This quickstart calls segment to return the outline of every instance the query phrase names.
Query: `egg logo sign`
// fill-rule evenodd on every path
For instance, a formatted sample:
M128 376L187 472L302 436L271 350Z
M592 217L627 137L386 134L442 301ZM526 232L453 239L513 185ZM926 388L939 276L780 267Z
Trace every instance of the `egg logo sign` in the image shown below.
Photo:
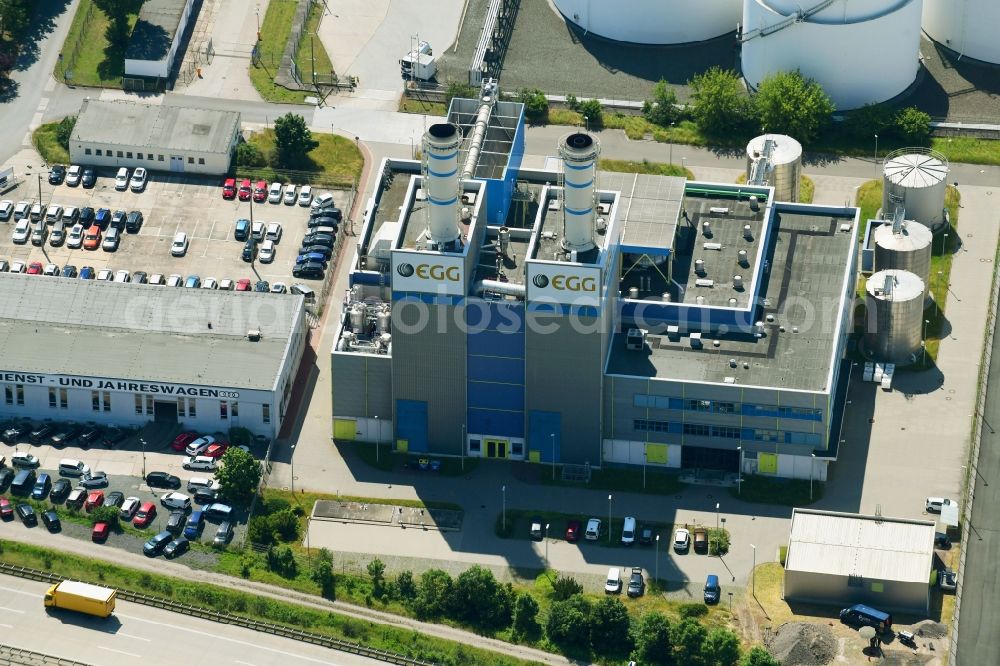
M548 277L542 274L537 274L533 279L533 283L536 287L540 288L544 288L549 285L549 281Z
M411 264L407 263L402 263L397 266L397 273L404 278L412 276L414 273L414 268Z
M541 274L537 274L532 281L535 286L539 288L545 288L551 285L552 289L560 291L583 292L596 292L597 288L597 284L595 278L591 277L582 277L571 275L556 275L551 278Z

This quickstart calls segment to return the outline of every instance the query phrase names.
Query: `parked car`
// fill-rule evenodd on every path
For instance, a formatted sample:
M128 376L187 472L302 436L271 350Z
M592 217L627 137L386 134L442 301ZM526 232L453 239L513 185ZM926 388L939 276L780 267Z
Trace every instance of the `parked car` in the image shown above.
M629 546L634 544L636 537L636 518L627 515L624 519L621 540L623 545Z
M10 200L2 200L0 203L0 220L6 221L13 215L14 209L14 202Z
M675 551L679 553L687 552L690 545L691 538L689 530L684 528L680 528L675 531L673 545Z
M24 201L19 201L14 208L13 217L15 221L27 218L29 215L31 207L31 203Z
M41 275L43 271L43 265L39 262L30 262L28 266L26 274L31 275Z
M251 291L251 280L247 278L243 278L238 280L235 286L235 291Z
M94 216L94 223L103 230L107 229L111 220L112 214L110 209L101 207L97 210Z
M293 277L301 279L322 279L324 274L325 268L323 264L314 262L307 262L309 263L297 264L293 267L292 273Z
M250 263L257 257L257 241L251 236L247 238L242 250L241 257L244 262Z
M126 217L125 228L126 232L134 234L140 232L144 219L141 211L130 211Z
M88 425L83 430L79 437L81 447L85 449L98 441L102 433L100 426L94 425ZM81 272L81 278L84 278L84 272L90 267L85 267ZM90 269L92 274L93 269Z
M66 500L66 506L78 510L83 506L87 496L87 491L81 488L77 488L72 490Z
M705 586L703 592L703 599L706 604L714 604L719 602L721 595L721 589L718 576L713 574L707 575Z
M181 487L181 481L177 476L171 475L166 472L158 471L154 471L147 474L146 479L146 483L150 488L157 487L174 489Z
M222 189L222 197L225 199L234 199L236 196L236 182L234 178L227 178L224 182Z
M619 594L622 588L622 584L621 571L619 567L610 567L607 575L605 587L605 594Z
M199 471L213 471L217 468L217 463L216 459L205 456L188 456L183 459L182 465L183 469Z
M184 232L177 232L174 237L171 247L171 255L177 257L181 257L185 255L189 246L189 240L187 234Z
M169 492L161 497L161 504L165 507L171 509L177 509L184 510L189 509L191 505L191 501L190 497L182 493L176 492Z
M27 243L31 230L31 222L27 219L20 219L15 225L12 235L12 240L14 244L23 244Z
M32 245L39 247L43 246L48 236L48 228L43 221L37 221L31 232L30 241Z
M538 516L533 516L529 522L529 534L532 540L541 541L544 537L545 529L542 518Z
M277 182L272 182L268 191L268 197L267 199L269 203L276 204L281 202L283 188L281 183Z
M272 241L276 244L280 242L282 235L282 226L278 222L273 222L266 225L266 228L264 234L264 239Z
M79 249L83 243L85 230L82 224L77 223L71 228L67 237L66 242L67 247L71 249Z
M227 521L232 519L233 515L233 510L231 506L223 503L214 503L205 507L203 511L206 519L213 521Z
M63 267L60 276L66 278L76 278L78 275L78 271L76 266L72 265L67 265Z
M118 249L121 237L121 230L115 226L108 229L108 230L101 245L102 249L107 252L113 252Z
M693 547L695 552L703 554L707 553L709 549L708 534L707 529L698 527L694 529L692 533L693 537Z
M259 243L264 240L264 236L266 228L266 224L261 221L256 221L251 223L250 236Z
M925 508L926 512L941 513L944 507L953 504L953 500L939 497L928 497L925 501Z
M190 442L185 449L185 453L189 456L199 456L212 444L216 442L215 436L206 435L198 438Z
M218 281L213 277L207 277L203 282L201 288L203 289L207 289L218 290Z
M28 217L33 223L44 219L46 212L46 205L39 202L31 206Z
M267 185L266 181L260 180L255 183L253 193L253 201L259 203L265 202L267 198Z
M37 478L31 492L31 499L37 501L44 501L48 495L52 485L52 480L50 475L46 473L40 473Z
M565 535L565 540L572 543L578 541L581 527L580 521L576 520L572 520L567 523Z
M99 543L106 541L110 533L110 525L106 522L102 521L94 524L92 530L92 541Z
M143 553L148 556L155 556L162 552L168 543L174 539L173 534L168 531L162 531L147 541L143 546Z
M601 525L601 520L596 518L590 518L587 523L585 534L585 539L590 540L599 540Z
M109 482L107 475L104 471L95 471L88 475L84 476L80 481L80 486L87 488L95 488L106 487Z
M201 288L201 281L199 276L195 275L192 275L187 277L184 284L184 288Z
M195 510L189 515L182 534L189 539L198 539L205 522L205 516L203 510Z
M155 273L150 275L148 279L148 284L156 286L165 286L165 278L163 274Z
M219 496L219 492L217 488L205 488L203 487L195 489L193 496L194 502L204 506L215 503Z
M271 285L270 293L278 294L282 294L287 293L288 289L286 284L281 282L276 282Z
M60 220L59 222L55 223L50 234L49 241L50 246L55 247L60 247L66 240L66 236L65 223Z
M184 278L179 274L171 274L166 280L165 285L168 287L181 287L184 282Z
M52 509L42 512L42 521L48 530L53 533L61 531L61 522L56 511Z
M68 479L60 478L53 485L49 495L50 501L57 504L63 502L68 496L72 490L72 484Z
M89 467L83 461L68 458L60 460L58 471L61 476L72 477L78 477L89 476L91 471Z
M296 202L296 198L297 186L293 184L289 183L284 186L283 201L285 205L294 205Z
M115 189L118 191L124 191L128 189L129 183L129 169L126 167L120 167L117 172L115 179Z
M645 585L641 567L632 567L626 594L630 597L641 597L644 593Z
M313 200L312 187L309 185L303 185L300 190L297 199L298 205L306 207L310 206Z
M311 208L313 212L334 206L334 198L332 194L328 192L327 192L317 195L311 203Z
M14 509L9 499L5 497L0 497L0 517L5 521L12 520L14 516Z
M201 455L208 458L213 458L217 459L222 457L229 446L227 442L220 442L216 441L208 446Z
M957 572L947 568L938 570L938 585L941 590L946 591L955 591L957 588Z
M220 524L218 529L213 539L212 545L216 547L225 547L232 539L234 535L233 525L228 521Z
M166 530L173 534L180 534L184 528L187 517L185 511L172 511L168 517L166 524Z
M53 224L62 219L63 209L61 205L50 203L46 210L45 220L47 224Z
M237 194L240 201L249 201L252 196L252 189L251 184L249 178L241 180Z
M96 490L87 494L84 506L85 511L89 513L94 509L100 506L103 506L105 498L104 491Z
M67 171L65 180L66 186L75 187L80 184L82 176L82 167L79 165L71 165Z
M85 231L82 245L84 250L95 250L100 246L102 235L100 225L95 224Z
M188 444L199 438L199 434L194 431L187 431L181 433L175 437L170 446L175 451L183 451Z
M137 167L134 172L130 180L130 188L132 192L142 192L146 187L148 179L148 175L146 169L142 167Z
M136 513L133 521L133 525L138 528L146 528L155 518L157 513L157 509L155 504L151 502L145 502L140 505Z
M11 464L15 467L25 469L30 469L37 468L40 463L39 459L30 453L16 453L11 456Z
M273 263L275 256L275 246L274 241L266 240L261 243L259 250L259 259L261 263L266 264Z
M120 508L124 504L125 498L124 493L120 491L113 491L108 494L104 502L103 506L108 507Z
M247 219L238 219L235 224L234 235L235 240L245 242L249 236L251 225L250 221Z
M266 293L270 291L270 287L269 283L265 280L260 280L255 283L254 287L254 291L258 293Z
M127 215L126 211L118 209L114 211L111 216L109 228L123 229L126 223Z
M113 282L122 284L130 282L131 278L130 273L126 270L119 270L114 273Z
M82 174L81 185L85 188L92 188L96 183L96 170L91 167L85 167Z
M18 503L15 508L15 512L26 527L33 527L37 525L37 517L33 508L29 505L25 503Z
M182 537L171 540L164 548L163 553L166 558L171 559L178 557L189 550L189 539Z
M53 434L53 429L51 425L47 424L43 424L29 433L29 441L33 444L38 444L47 439Z
M0 468L0 492L6 491L15 477L15 473L12 469L6 468Z
M48 179L49 184L56 185L63 183L67 173L66 167L58 164L52 166L49 172Z

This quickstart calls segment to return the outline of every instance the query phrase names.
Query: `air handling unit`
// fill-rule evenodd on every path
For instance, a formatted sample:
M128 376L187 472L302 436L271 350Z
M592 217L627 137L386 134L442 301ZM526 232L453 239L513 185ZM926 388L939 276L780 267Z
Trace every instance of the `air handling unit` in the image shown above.
M600 149L598 141L590 134L578 132L564 137L559 143L559 151L563 160L564 172L564 232L561 246L568 252L583 252L594 249L595 195L596 164Z
M947 220L944 209L949 165L947 158L939 152L924 148L905 148L886 154L883 169L883 199L882 204L883 216L890 216L899 205L904 208L906 218L914 220L933 230L937 229Z
M801 173L802 147L798 141L789 136L778 134L765 134L752 139L747 146L747 184L774 187L775 201L790 202L798 202Z
M449 123L438 123L431 126L425 134L423 141L424 160L423 164L424 178L424 191L428 205L428 225L430 242L434 249L445 249L459 239L460 233L457 223L458 217L458 160L459 148L462 138L457 126Z

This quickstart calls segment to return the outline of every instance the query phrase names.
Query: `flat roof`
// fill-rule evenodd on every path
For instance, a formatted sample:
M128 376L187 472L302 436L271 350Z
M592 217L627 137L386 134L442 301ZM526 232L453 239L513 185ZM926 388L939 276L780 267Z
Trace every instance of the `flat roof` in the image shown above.
M524 230L511 230L509 234L506 249L502 253L499 238L499 227L489 226L486 230L484 246L480 248L476 268L475 280L492 280L524 285L526 278L526 263L530 240L530 233Z
M915 520L795 508L792 516L785 570L843 576L857 576L865 579L920 583L927 584L934 554L935 523L931 521Z
M160 105L148 105L126 100L105 101L87 98L82 104L70 141L114 146L146 148L168 151L207 153L228 153L240 124L239 112Z
M290 294L246 293L180 288L4 273L0 275L0 348L8 350L0 364L4 370L32 373L74 375L264 390L273 390L290 349L291 337L302 315L304 297ZM248 341L247 332L256 329L262 334L258 342Z
M125 59L135 60L161 61L167 57L172 42L179 37L178 32L182 31L181 19L188 0L144 0L126 50Z
M492 107L484 139L472 177L487 179L498 179L503 177L504 171L508 164L523 105L519 102L497 101ZM448 122L456 124L461 128L463 138L459 161L459 169L464 168L481 104L479 99L453 98L449 109Z
M681 177L603 171L599 172L598 182L601 189L620 192L619 217L624 226L621 244L627 252L632 248L646 248L663 250L672 247L676 227L684 194L685 178Z
M625 332L616 333L607 368L608 373L664 379L770 387L798 390L826 391L836 341L836 325L848 287L844 282L855 277L846 275L856 234L841 231L841 225L849 224L853 233L853 217L833 214L829 208L779 205L773 214L771 234L777 235L766 254L759 300L763 305L757 316L765 322L765 336L758 338L745 333L716 331L704 333L701 348L693 347L687 333L648 335L646 349L640 351L626 350ZM722 289L727 299L733 289ZM713 290L701 288L696 295Z
M408 198L404 194L403 203L405 214L402 220L402 233L396 247L402 249L426 249L425 243L429 238L428 232L430 225L429 213L430 209L423 186L423 176L412 175L403 179L407 188L412 180L412 195ZM463 193L455 209L456 215L455 223L464 240L468 238L472 217L465 221L460 214L463 207L473 210L480 198L486 194L483 181L460 181L459 188ZM450 250L456 253L462 253L461 249ZM381 202L386 202L385 194ZM393 185L397 178L393 177Z
M565 227L561 187L548 186L545 202L540 200L538 208L539 218L536 224L536 241L531 259L551 261L558 261L556 254L567 255L562 245ZM576 263L584 265L596 265L600 260L602 250L606 248L608 242L607 231L611 224L610 214L614 201L614 193L598 190L597 194L599 202L595 210L595 218L605 218L604 229L596 228L593 234L594 248L577 254ZM564 261L570 261L568 257Z

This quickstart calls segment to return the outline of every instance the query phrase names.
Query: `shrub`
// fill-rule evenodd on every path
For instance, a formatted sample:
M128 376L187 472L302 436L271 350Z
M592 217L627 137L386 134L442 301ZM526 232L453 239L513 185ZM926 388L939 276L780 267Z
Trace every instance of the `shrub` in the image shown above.
M589 602L581 595L575 595L563 601L556 601L551 606L545 632L551 642L564 648L573 648L578 649L582 646L589 645L591 629L591 610Z
M228 433L230 443L235 446L245 445L248 446L252 444L253 440L253 436L250 430L244 427L235 426L230 428ZM237 148L237 152L241 146L249 146L256 150L257 148L254 144L242 143ZM258 166L263 165L262 161L260 165L254 164L248 166Z
M366 568L372 584L373 595L377 598L382 597L385 592L385 581L384 577L385 569L385 564L377 557L369 562Z
M731 631L721 626L710 631L702 644L701 655L704 663L708 666L736 666L739 659L741 650L739 638Z
M708 529L709 535L709 555L725 555L728 551L730 547L730 534L724 529Z
M77 118L76 116L68 116L59 122L56 128L56 138L58 142L64 149L69 150L69 141L73 132Z
M416 596L417 589L412 572L408 570L403 570L397 577L395 581L395 590L399 597L404 600L411 600Z
M250 542L255 544L266 545L272 544L277 540L268 515L259 515L250 519L247 530L247 537Z
M267 517L274 532L278 539L287 542L297 541L300 534L300 523L294 511L289 509L285 509Z
M603 125L603 121L602 112L603 108L598 99L590 99L578 104L578 112L586 118L587 126L592 129L600 129Z
M575 595L582 594L583 590L583 586L573 578L569 576L560 575L552 582L552 588L551 597L557 601L564 601Z
M811 143L830 122L834 108L833 103L819 84L813 80L805 77L798 71L792 72L779 72L765 78L760 84L754 100L754 106L761 129L765 132L785 133L805 144Z
M520 593L515 600L513 614L513 628L516 636L531 636L536 634L539 628L537 620L539 605L532 595L525 593Z
M706 72L695 76L691 81L692 93L692 112L694 120L699 129L705 136L719 138L731 138L735 134L749 133L753 117L751 101L738 74L733 71L714 67Z
M931 119L929 115L915 107L910 107L902 109L898 112L894 120L895 127L899 134L904 138L915 143L925 144L928 140L930 135L930 125Z
M314 568L312 574L312 579L320 586L321 592L321 596L328 599L335 599L336 595L335 588L335 578L331 561L321 558Z
M478 89L467 83L456 81L450 81L446 87L445 100L445 106L449 105L452 99L456 97L461 98L479 99L479 93Z
M512 587L499 584L490 570L477 565L463 572L456 578L453 594L453 607L459 619L481 628L495 628L504 627L510 624L513 599Z
M627 652L631 647L630 630L630 618L625 604L617 597L607 596L602 598L594 605L591 616L591 643L595 651L608 654L616 654Z
M708 609L706 605L702 603L683 603L678 607L678 612L682 618L696 618L704 616L708 613Z
M447 572L439 569L431 569L422 574L416 597L413 601L413 609L419 618L435 618L447 615L450 609L453 591L453 581Z
M579 111L579 99L573 94L571 93L566 95L566 99L565 103L568 109L574 111Z
M883 133L894 124L893 111L883 104L869 104L848 114L843 123L844 130L853 138L857 140L872 140L875 134Z
M248 142L244 142L237 145L235 154L237 167L258 167L263 166L267 163L263 154L256 145Z
M746 653L742 657L739 663L740 666L780 666L780 662L775 658L762 646L754 646Z
M525 106L525 115L527 119L533 122L540 122L547 119L549 106L548 101L544 93L538 89L530 89L524 88L519 93L519 99Z
M290 579L295 578L298 573L298 564L291 548L287 545L279 545L270 547L267 552L267 561L269 570L283 577Z
M119 508L112 506L101 506L93 509L89 516L92 525L101 522L105 522L109 524L110 529L115 530L119 530L120 520Z
M650 122L665 127L676 121L680 118L680 113L677 107L677 100L676 93L662 77L654 87L651 99L643 101L643 115Z
M671 625L666 616L659 612L653 611L643 615L633 630L633 639L635 646L631 656L636 661L641 664L650 664L663 665L672 663Z
M701 657L703 644L707 635L707 630L696 619L686 618L671 627L671 641L674 659L678 663L692 666L703 663Z

